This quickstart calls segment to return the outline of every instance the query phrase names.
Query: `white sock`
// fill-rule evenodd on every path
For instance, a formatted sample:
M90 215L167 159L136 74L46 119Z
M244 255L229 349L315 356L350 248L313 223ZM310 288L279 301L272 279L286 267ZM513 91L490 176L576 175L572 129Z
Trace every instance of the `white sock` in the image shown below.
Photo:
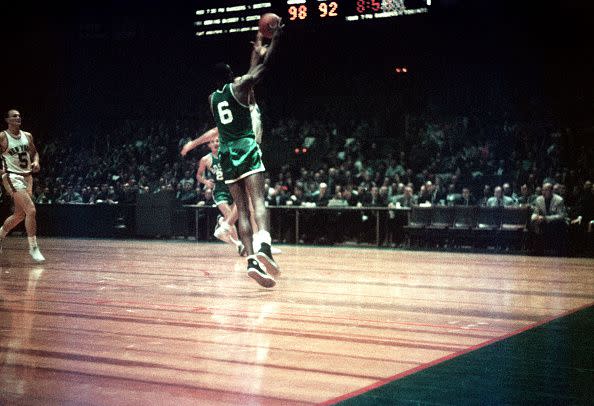
M33 237L28 237L29 247L32 248L36 247L37 245L36 236L31 236Z
M232 237L230 235L229 239L236 247L240 247L242 245L241 241L237 240L236 240Z
M252 235L253 243L252 242L253 247L253 250L255 253L258 252L261 246L261 242L259 239L258 233Z
M0 238L4 238L6 237L7 233L4 229L2 225L0 228Z
M271 237L269 232L264 230L261 230L256 233L257 237L258 240L260 244L265 243L269 245L271 245Z
M226 221L222 221L218 224L220 224L220 228L224 231L222 232L228 233L230 230L230 226Z

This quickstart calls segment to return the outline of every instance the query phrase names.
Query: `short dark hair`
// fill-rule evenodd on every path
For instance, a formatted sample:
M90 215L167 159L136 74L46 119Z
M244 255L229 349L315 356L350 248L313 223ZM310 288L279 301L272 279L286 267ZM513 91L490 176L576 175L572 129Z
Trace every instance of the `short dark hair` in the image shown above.
M233 72L231 68L227 63L219 62L213 66L212 75L214 80L217 87L220 87L226 83L232 80L233 76Z

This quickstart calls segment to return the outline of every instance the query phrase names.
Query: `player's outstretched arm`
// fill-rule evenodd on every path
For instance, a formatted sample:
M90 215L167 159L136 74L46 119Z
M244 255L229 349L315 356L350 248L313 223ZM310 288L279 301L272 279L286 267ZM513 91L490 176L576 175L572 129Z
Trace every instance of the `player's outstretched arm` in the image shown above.
M280 20L273 34L270 45L268 46L263 58L262 64L267 65L271 59L271 54L273 58L273 56L277 51L281 36L283 32L284 25L281 20Z
M253 46L251 55L250 64L250 68L251 68L262 62L263 59L267 51L267 46L263 42L263 36L259 31L256 35L256 39L252 42L252 46Z
M274 32L271 42L266 51L263 58L262 63L256 63L255 65L251 65L249 71L244 75L239 78L232 84L234 93L236 96L238 101L247 105L249 102L249 96L254 86L261 81L267 67L267 64L270 59L270 53L274 54L274 50L278 46L278 42L284 26L280 20ZM250 62L254 62L253 58ZM256 42L253 46L256 47Z
M188 152L205 143L209 142L218 135L218 128L214 127L207 131L197 138L193 140L186 143L182 148L180 152L181 156L186 156Z

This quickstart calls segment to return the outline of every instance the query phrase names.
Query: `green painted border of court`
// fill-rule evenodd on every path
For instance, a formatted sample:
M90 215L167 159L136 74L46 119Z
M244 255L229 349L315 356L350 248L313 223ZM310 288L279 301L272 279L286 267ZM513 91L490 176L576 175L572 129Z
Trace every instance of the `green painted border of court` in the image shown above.
M594 305L531 329L394 381L336 404L343 406L352 405L525 405L533 404L578 405L594 405Z

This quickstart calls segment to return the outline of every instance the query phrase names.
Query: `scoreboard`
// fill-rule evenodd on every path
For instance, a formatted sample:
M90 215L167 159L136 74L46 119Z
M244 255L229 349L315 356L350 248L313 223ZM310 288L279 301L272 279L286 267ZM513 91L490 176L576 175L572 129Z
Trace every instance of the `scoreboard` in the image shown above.
M415 14L427 13L431 4L431 0L286 0L286 10L283 20L291 22L305 22L313 20L321 21L336 21L353 22L367 20L371 20Z
M200 7L195 10L195 17L194 21L195 35L199 37L224 35L244 32L257 31L259 16L269 11L278 14L286 25L328 24L332 22L350 24L355 24L360 21L371 21L416 14L428 13L431 5L431 0L226 0L216 0L210 1L200 0Z

